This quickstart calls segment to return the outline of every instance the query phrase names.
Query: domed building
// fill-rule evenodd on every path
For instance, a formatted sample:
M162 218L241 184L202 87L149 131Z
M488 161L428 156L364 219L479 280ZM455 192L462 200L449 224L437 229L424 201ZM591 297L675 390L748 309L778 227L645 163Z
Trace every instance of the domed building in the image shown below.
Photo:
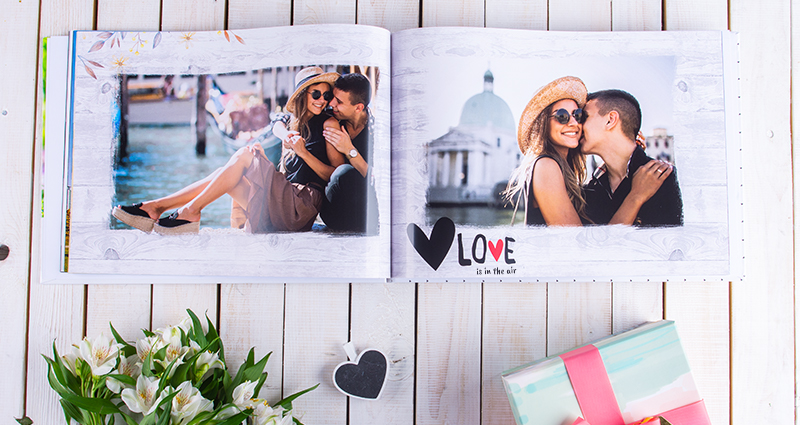
M484 75L484 91L468 99L463 107L458 125L442 136L433 140L427 144L427 151L429 178L427 201L429 205L468 204L499 204L499 191L505 186L512 170L518 165L520 156L516 140L516 127L514 118L507 103L493 92L494 76L488 69Z

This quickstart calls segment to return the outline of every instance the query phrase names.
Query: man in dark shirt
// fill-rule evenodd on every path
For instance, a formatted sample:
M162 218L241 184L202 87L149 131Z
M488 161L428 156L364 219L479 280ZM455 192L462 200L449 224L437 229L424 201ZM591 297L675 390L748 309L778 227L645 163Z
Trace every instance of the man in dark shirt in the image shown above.
M326 128L324 134L326 140L345 156L347 163L340 166L335 170L326 189L320 216L327 226L334 230L361 233L376 234L378 229L378 220L377 199L372 179L370 164L372 160L371 115L368 108L372 90L369 80L362 74L353 73L342 75L335 83L333 91L334 97L329 103L334 116L340 122L340 129Z
M584 188L587 215L596 224L607 224L615 214L631 191L634 173L652 160L635 140L641 125L641 111L637 100L629 93L619 90L605 90L589 94L585 108L586 120L583 127L584 139L581 144L582 153L599 155L605 162L595 173L592 179ZM642 226L679 226L683 224L682 198L674 168L663 180L660 188L636 211L631 211L635 216L632 224ZM662 168L659 173L666 173L666 168Z

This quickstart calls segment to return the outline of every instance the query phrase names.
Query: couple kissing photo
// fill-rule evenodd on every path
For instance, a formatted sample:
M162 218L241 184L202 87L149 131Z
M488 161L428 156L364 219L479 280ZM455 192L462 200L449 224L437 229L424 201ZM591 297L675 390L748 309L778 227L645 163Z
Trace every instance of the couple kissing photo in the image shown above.
M645 142L640 134L642 112L635 97L623 90L609 89L588 93L583 81L576 77L567 76L557 79L541 88L532 98L522 113L518 130L518 143L524 159L512 175L504 195L517 208L523 205L526 225L573 226L592 224L621 224L647 226L674 226L682 224L682 202L676 173L671 162L651 158L647 155ZM597 168L586 184L586 155L598 155L604 163Z

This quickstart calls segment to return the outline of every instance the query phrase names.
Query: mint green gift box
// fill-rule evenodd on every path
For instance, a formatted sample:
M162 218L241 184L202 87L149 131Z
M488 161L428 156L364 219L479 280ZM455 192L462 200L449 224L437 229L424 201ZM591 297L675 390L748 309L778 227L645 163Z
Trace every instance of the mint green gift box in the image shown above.
M610 336L592 343L598 350L603 362L625 423L629 423L701 400L693 379L673 321L660 321L645 324L626 332ZM507 371L502 374L502 379L517 425L569 425L582 415L560 353Z

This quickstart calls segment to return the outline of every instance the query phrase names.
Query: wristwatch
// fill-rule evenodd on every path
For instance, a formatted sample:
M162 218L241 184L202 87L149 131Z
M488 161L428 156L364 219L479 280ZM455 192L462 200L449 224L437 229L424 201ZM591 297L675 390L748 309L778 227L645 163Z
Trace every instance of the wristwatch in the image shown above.
M349 151L348 154L350 158L356 158L358 155L358 151L354 148Z

